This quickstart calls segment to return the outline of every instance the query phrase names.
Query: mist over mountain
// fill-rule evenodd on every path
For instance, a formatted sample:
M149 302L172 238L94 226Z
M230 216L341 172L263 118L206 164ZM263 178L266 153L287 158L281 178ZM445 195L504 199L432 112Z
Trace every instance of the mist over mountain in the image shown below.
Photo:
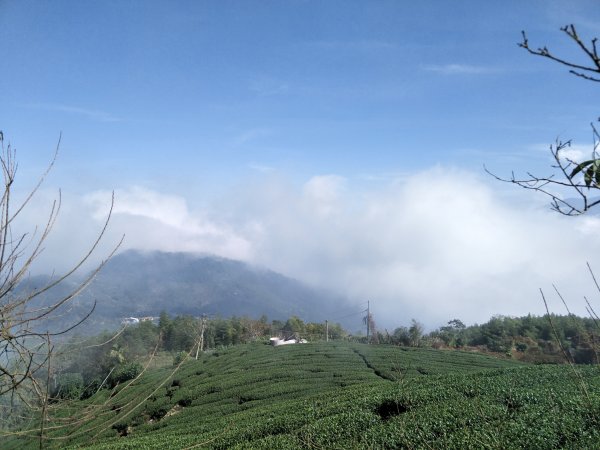
M116 327L124 317L158 316L163 309L171 315L203 315L229 317L234 315L258 318L263 314L271 319L285 319L295 314L307 321L336 320L340 315L340 308L346 310L351 307L344 298L317 289L267 269L255 267L242 262L209 255L200 256L187 253L145 252L129 250L115 256L105 265L85 291L78 296L66 313L61 316L61 326L83 316L96 300L96 308L92 315L78 331L86 333ZM44 295L41 301L48 303L76 288L82 277L61 284ZM39 289L52 278L45 276L36 276L25 281L20 289ZM356 327L361 323L358 317Z

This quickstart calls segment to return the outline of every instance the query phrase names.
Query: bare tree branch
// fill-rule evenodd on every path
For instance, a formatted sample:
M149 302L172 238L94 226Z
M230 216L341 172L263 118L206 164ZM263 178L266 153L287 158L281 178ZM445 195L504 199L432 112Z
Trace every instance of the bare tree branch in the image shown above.
M36 300L74 275L92 256L105 236L114 206L114 192L106 219L96 238L88 250L69 270L32 292L16 289L29 273L32 265L38 258L55 225L61 207L61 194L51 203L48 215L39 235L37 228L31 233L25 232L14 237L12 228L15 218L29 205L56 161L60 144L60 136L51 162L22 202L13 207L13 186L17 172L16 152L9 144L5 146L4 135L0 131L0 170L4 189L0 197L0 396L10 396L12 406L17 401L36 412L39 423L38 436L41 447L46 438L45 433L49 401L49 384L54 347L51 340L53 336L67 333L81 324L91 315L96 306L96 302L82 318L73 317L72 324L56 329L50 329L49 320L72 313L65 307L86 288L122 243L122 238L109 254L88 276L65 295L44 303Z
M582 161L576 161L564 156L563 150L571 146L571 140L563 142L559 140L549 149L555 162L551 167L559 173L554 173L548 176L540 176L529 173L523 178L516 178L513 173L510 178L500 177L490 171L484 166L484 170L499 181L508 182L515 184L523 188L541 193L549 197L551 209L563 215L572 216L584 214L592 208L600 204L600 198L592 198L593 193L600 193L600 156L598 152L600 141L600 135L592 123L593 144L590 159ZM588 62L584 63L575 62L566 58L558 56L545 46L536 49L531 47L526 33L522 30L522 40L517 44L531 54L549 59L569 68L570 73L590 81L600 82L600 59L597 46L597 38L593 38L589 43L584 42L578 34L574 24L564 26L560 29L577 47L581 51ZM579 201L565 199L565 193L573 193Z
M531 48L525 31L522 31L522 41L518 43L519 47L523 48L533 55L544 57L570 68L570 73L591 81L600 82L600 78L595 75L589 75L589 73L600 74L600 59L598 56L596 44L597 38L592 39L590 45L586 45L580 38L577 33L574 25L572 24L560 28L570 39L574 41L592 63L592 65L579 64L557 56L550 51L546 46L535 49Z
M540 176L527 172L527 177L517 178L513 172L510 178L504 178L491 171L484 165L484 170L496 180L514 184L522 188L538 192L550 198L550 205L551 209L561 214L568 216L582 215L600 203L600 198L590 198L591 193L598 191L600 195L600 161L597 154L598 142L596 130L593 126L594 134L594 145L591 159L583 162L578 162L563 156L563 151L571 146L571 141L564 142L557 140L555 144L550 146L550 152L555 163L550 166L557 172L544 176ZM572 200L563 198L567 192L573 193L581 200L581 204L576 203Z

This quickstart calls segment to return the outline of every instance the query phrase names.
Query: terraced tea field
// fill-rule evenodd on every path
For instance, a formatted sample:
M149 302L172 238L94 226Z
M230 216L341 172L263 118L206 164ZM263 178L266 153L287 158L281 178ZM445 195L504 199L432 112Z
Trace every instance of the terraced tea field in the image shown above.
M185 362L175 374L171 368L148 372L131 385L124 384L112 395L104 390L85 402L76 402L59 410L63 417L76 417L79 422L56 420L46 427L47 447L67 448L129 449L150 448L253 448L276 449L311 448L555 448L559 447L596 448L600 447L600 370L597 366L580 367L577 376L569 366L531 366L471 353L330 342L273 348L262 344L243 345L205 355L199 360ZM24 438L7 443L7 448L38 447L37 439Z

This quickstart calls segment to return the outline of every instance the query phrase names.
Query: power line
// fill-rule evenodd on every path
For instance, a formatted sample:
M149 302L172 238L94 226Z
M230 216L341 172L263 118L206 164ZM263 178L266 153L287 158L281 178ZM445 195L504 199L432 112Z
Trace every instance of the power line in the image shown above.
M365 310L367 309L363 310L345 315L340 317L333 318L333 320L339 320L350 317L365 313L368 310Z

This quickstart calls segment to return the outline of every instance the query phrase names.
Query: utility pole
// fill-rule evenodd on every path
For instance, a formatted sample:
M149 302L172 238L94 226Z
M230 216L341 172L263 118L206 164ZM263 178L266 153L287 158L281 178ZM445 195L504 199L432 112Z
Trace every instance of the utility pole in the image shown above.
M329 340L328 325L328 320L324 321L326 322L326 342L330 341Z
M370 342L370 318L371 320L370 313L370 301L368 301L367 304L368 304L367 309L367 344L371 343Z

